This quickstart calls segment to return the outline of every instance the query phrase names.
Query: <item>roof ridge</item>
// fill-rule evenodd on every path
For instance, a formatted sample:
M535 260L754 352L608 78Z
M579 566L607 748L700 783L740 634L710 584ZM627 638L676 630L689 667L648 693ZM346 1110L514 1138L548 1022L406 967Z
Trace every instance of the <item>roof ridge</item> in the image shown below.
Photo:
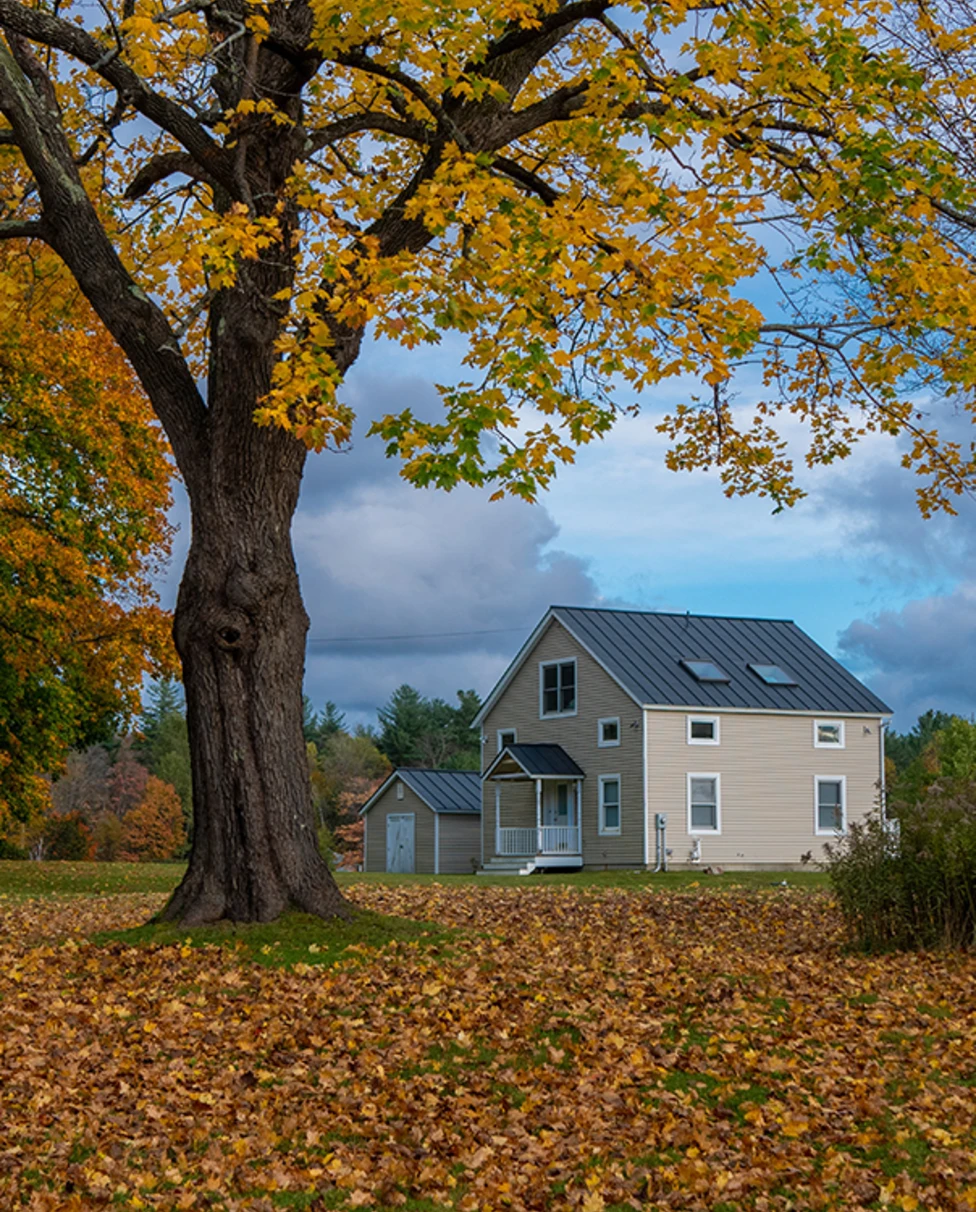
M399 766L394 768L393 773L411 772L412 773L475 774L480 777L480 771L476 770L460 770L449 768L439 768L419 767Z
M694 612L690 611L668 611L646 610L622 607L602 607L552 604L548 610L570 610L591 613L606 613L686 619L718 619L732 621L787 623L796 626L795 620L788 618L765 616L726 615Z

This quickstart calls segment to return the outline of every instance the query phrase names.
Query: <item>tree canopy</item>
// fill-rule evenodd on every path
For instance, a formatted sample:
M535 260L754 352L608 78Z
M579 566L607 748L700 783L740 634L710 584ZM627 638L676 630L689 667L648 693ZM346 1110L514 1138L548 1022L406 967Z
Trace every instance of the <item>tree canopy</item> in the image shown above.
M124 359L72 287L65 293L65 280L53 256L16 254L9 244L0 246L0 291L4 321L0 329L0 829L11 815L22 819L45 798L38 773L57 769L68 749L109 737L120 718L137 708L142 675L172 663L167 620L157 606L149 577L168 548L169 469L164 439Z

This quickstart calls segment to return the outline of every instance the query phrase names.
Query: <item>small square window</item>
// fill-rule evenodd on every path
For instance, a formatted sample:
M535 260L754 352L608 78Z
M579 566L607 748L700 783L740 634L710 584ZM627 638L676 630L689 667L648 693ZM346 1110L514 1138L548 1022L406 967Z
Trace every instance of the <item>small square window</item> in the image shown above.
M619 775L602 775L599 780L600 803L599 822L599 834L621 834L621 809L620 780Z
M689 716L687 722L687 743L701 745L718 745L720 741L719 722L718 717L699 717Z
M620 745L620 722L618 717L598 719L598 747L612 747Z
M835 777L815 776L816 804L816 834L843 834L846 830L846 780L843 776Z
M687 660L681 659L680 664L700 682L730 682L729 676L714 662L706 660Z
M716 774L688 774L688 827L690 833L720 833L720 776Z
M514 729L499 729L497 733L497 742L498 752L501 753L504 748L517 742L517 731Z
M845 733L843 721L814 720L814 746L820 748L845 748Z
M540 714L544 716L576 714L576 660L540 664Z

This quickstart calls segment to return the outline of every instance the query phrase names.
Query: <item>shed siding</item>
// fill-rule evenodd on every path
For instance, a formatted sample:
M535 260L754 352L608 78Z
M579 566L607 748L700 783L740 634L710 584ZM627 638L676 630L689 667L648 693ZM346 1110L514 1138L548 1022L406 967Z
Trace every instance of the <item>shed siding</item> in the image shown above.
M474 813L466 814L441 813L439 817L440 874L462 874L471 875L476 865L480 863L481 850L480 833L480 816Z
M519 743L555 743L561 745L584 771L582 815L584 865L629 867L643 864L644 834L641 709L589 655L557 620L552 621L484 721L483 771L497 755L497 731L515 727ZM540 719L539 662L573 658L577 660L577 715L568 717ZM536 822L534 784L502 781L501 785L502 827L534 826ZM599 778L601 774L619 774L621 781L622 826L620 836L603 836L598 833ZM485 859L495 854L495 782L484 782L482 822ZM603 748L597 745L597 720L607 717L620 717L620 746Z
M364 869L369 872L386 872L386 819L389 814L413 813L415 818L414 835L414 847L415 869L416 873L434 873L434 812L404 783L404 799L396 798L396 787L401 781L397 779L366 813L368 819Z
M695 837L701 840L701 865L716 864L731 867L794 866L808 850L816 861L823 857L823 845L831 839L815 833L815 776L846 776L847 823L860 820L878 803L880 771L880 721L826 713L803 715L724 713L710 709L701 713L720 717L720 745L688 745L686 711L646 711L648 811L652 831L655 812L667 812L667 843L673 852L670 862L677 867L688 865ZM691 834L688 829L687 782L688 773L720 774L721 834ZM813 738L814 719L845 720L845 748L815 748Z

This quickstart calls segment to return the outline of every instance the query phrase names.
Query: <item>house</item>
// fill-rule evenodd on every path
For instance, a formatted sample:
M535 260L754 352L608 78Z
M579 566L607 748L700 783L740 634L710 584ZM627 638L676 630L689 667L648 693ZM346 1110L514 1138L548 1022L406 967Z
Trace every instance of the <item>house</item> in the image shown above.
M471 874L481 860L481 782L479 772L406 768L397 768L360 809L364 823L364 871L379 872L447 874Z
M824 843L843 833L877 804L883 776L883 730L891 709L791 621L552 606L530 636L475 718L482 735L482 863L487 871L528 871L538 867L654 867L666 849L672 868L717 865L734 869L791 868L808 852L820 859Z

